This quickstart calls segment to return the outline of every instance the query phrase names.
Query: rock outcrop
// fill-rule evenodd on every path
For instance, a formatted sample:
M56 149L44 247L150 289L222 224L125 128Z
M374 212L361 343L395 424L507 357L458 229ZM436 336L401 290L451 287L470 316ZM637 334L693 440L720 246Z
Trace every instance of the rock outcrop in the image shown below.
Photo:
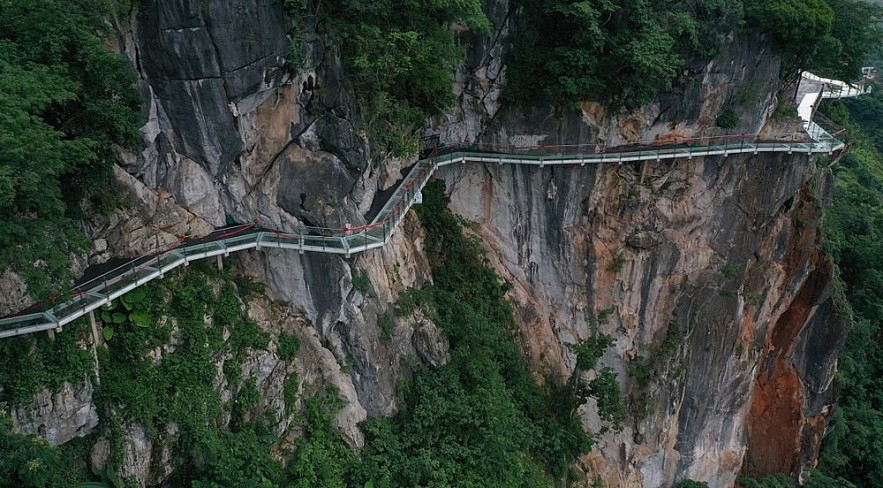
M75 438L90 434L99 423L99 419L96 406L93 400L93 385L88 377L78 384L65 383L56 391L43 390L35 396L31 404L20 405L12 408L11 417L15 430L24 434L39 435L53 445L63 444Z

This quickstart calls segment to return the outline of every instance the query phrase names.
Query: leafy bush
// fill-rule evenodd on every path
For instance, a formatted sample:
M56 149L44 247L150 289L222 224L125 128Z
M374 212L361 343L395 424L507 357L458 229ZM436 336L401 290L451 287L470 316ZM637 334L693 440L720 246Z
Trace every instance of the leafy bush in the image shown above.
M610 336L605 334L601 334L575 344L568 344L568 348L577 355L577 369L584 371L592 369L597 361L603 354L606 350L614 344L614 339Z
M295 334L283 333L279 335L277 342L277 351L280 358L285 361L291 361L295 359L300 346L299 338Z
M395 330L395 326L391 312L384 312L378 316L378 325L380 332L380 337L381 341L385 342L389 342L394 335Z
M883 301L883 261L879 260L883 252L883 121L883 94L875 93L844 104L836 103L830 109L823 106L822 110L837 123L846 126L853 140L853 147L834 168L836 179L835 196L832 207L826 212L823 228L825 239L824 248L839 267L838 278L844 282L836 290L845 290L846 303L842 302L842 295L838 292L840 313L852 319L851 330L839 362L837 381L840 391L839 405L831 432L824 442L820 456L819 471L833 478L840 477L860 487L883 487L883 446L879 441L883 433L883 404L879 392L883 390L883 312L880 306Z
M708 484L705 482L700 482L692 480L686 480L681 482L674 486L674 488L708 488Z
M621 423L625 418L625 409L622 399L620 387L615 372L610 368L606 367L602 369L597 377L589 382L589 394L596 399L598 406L598 414L602 421L611 422L615 427L619 428Z
M730 129L734 128L738 126L739 121L738 117L732 109L726 109L716 118L715 122L717 126L721 128Z
M616 273L621 272L626 262L626 257L624 253L618 251L613 257L606 267L606 270L612 273Z
M357 269L352 271L352 282L353 288L358 292L363 295L367 295L371 290L371 286L370 281L367 274L364 270L359 270Z
M778 42L783 59L783 73L787 76L796 76L799 69L811 68L838 78L850 80L856 78L868 54L878 51L881 45L881 28L879 22L883 11L879 6L856 0L745 0L745 16L748 24L772 34Z
M713 54L728 31L741 20L741 11L737 2L701 1L647 2L638 0L573 2L565 0L517 1L521 14L516 20L518 36L510 65L511 82L507 92L511 98L521 103L534 104L540 94L555 102L567 105L586 100L595 100L609 103L616 107L634 108L652 101L659 87L671 85L688 55L706 57Z
M45 388L55 392L64 382L77 383L83 381L93 370L94 362L90 351L80 347L80 342L91 342L89 329L84 318L65 326L63 333L57 334L54 341L44 334L36 334L0 340L0 355L3 359L3 366L0 370L0 401L11 406L30 403L36 393Z

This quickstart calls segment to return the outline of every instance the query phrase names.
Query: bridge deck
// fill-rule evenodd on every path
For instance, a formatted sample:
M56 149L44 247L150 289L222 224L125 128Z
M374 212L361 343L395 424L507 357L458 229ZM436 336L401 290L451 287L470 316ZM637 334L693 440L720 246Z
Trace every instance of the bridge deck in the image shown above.
M304 227L291 233L251 224L222 229L201 238L183 239L170 249L156 255L139 258L75 287L71 296L61 303L33 307L21 313L0 319L0 338L58 329L100 307L107 305L114 299L189 262L251 249L273 248L295 250L299 252L320 252L347 256L384 246L419 193L436 170L446 165L468 163L532 165L542 167L549 166L623 163L738 154L776 153L829 154L844 149L844 143L813 122L811 111L802 114L807 135L806 140L776 141L750 140L745 135L682 140L677 144L613 147L601 145L516 147L508 146L460 145L440 148L429 157L416 163L369 224L355 228L335 229ZM802 93L801 103L810 98L842 98L843 86L836 92L825 89L818 91L827 81L807 77L809 88Z

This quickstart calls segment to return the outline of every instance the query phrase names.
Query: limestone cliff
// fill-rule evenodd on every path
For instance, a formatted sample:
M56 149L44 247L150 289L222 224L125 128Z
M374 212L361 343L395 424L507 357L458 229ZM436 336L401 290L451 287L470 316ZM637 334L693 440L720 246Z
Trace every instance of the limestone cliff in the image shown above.
M796 475L813 462L834 399L830 386L844 332L830 299L831 266L816 248L818 217L830 187L826 160L779 153L575 168L490 167L471 165L444 169L438 176L447 180L454 211L472 221L499 274L512 283L522 345L538 376L571 374L576 360L566 346L603 331L617 340L601 362L616 369L631 413L622 430L602 432L594 403L580 409L585 427L602 440L580 463L587 476L600 476L608 486L662 487L689 478L729 487L743 470L756 475L779 469ZM361 225L377 193L396 178L391 164L383 171L368 165L372 146L357 130L359 119L345 87L341 60L322 24L307 24L303 32L308 50L306 68L295 70L286 63L292 29L279 2L256 0L234 2L182 0L171 2L149 1L116 21L119 48L139 71L146 100L143 151L121 155L119 178L135 196L138 210L98 223L93 237L102 244L91 260L138 255L164 247L179 232L204 233L230 215L241 221L259 220L278 227ZM415 355L428 362L444 361L444 347L430 321L398 325L393 341L380 341L378 321L404 289L430 279L418 222L410 216L391 246L352 258L266 250L237 257L239 270L267 283L268 294L294 312L284 321L266 313L257 318L267 328L296 328L310 346L297 365L299 374L336 384L348 404L337 421L352 444L359 445L358 420L395 412L395 387L404 358ZM503 61L514 33L507 1L489 2L496 31L473 42L456 79L457 106L428 129L446 142L503 142L511 145L646 142L720 133L712 122L725 105L735 108L742 132L790 135L795 122L775 120L779 65L762 38L734 36L714 61L687 66L677 86L686 88L664 92L655 103L635 113L610 113L598 103L586 102L577 113L556 114L545 106L499 110L507 71ZM145 485L156 481L149 469L151 448L132 427L133 475ZM367 276L371 293L353 287L355 269ZM738 91L749 85L760 99L739 102ZM254 358L255 371L269 369L278 358ZM268 399L279 385L268 377L259 384ZM614 311L604 323L594 320L606 308Z

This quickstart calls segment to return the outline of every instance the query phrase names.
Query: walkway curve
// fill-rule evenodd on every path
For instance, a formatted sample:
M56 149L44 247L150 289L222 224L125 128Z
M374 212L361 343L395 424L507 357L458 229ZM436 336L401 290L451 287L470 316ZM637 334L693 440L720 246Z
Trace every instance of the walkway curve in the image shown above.
M33 307L18 314L0 319L0 339L43 331L59 330L65 325L103 306L110 304L112 300L189 262L251 249L273 248L295 250L299 252L319 252L346 256L385 246L433 173L440 168L451 164L478 163L503 165L512 164L539 166L577 166L677 159L710 156L768 153L831 154L844 149L845 144L811 120L810 113L804 121L805 135L802 140L773 141L750 139L744 135L683 139L673 143L609 147L601 144L589 145L520 147L508 145L457 145L438 148L428 158L418 161L396 189L371 223L363 226L334 229L304 227L290 233L266 227L258 222L221 229L201 238L181 238L170 248L158 254L137 259L94 279L77 286L64 302ZM842 98L828 89L808 95L817 98ZM804 75L807 79L824 83L834 80L814 79ZM863 88L861 94L870 93Z

